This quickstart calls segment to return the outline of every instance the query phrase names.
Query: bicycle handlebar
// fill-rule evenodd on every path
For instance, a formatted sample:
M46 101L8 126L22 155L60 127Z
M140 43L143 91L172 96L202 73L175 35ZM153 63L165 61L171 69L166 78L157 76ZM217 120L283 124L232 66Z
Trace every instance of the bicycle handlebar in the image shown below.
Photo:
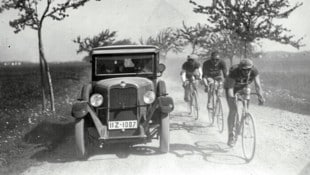
M248 96L247 98L243 96L244 95L239 92L238 91L235 95L235 97L234 97L236 101L240 100L238 101L250 100L250 99ZM252 95L256 95L258 97L259 105L263 105L265 103L264 100L262 102L259 98L259 94L255 92L256 93L250 92L252 93L248 94L249 96ZM245 95L247 95L246 93Z

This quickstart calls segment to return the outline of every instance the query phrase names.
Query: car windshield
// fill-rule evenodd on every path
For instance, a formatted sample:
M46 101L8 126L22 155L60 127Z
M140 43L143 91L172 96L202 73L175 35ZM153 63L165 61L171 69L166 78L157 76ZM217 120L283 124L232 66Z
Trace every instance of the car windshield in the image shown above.
M95 67L96 71L96 75L106 75L125 74L153 74L154 66L154 55L152 54L142 54L144 55L138 54L140 55L99 55L94 57L96 66Z

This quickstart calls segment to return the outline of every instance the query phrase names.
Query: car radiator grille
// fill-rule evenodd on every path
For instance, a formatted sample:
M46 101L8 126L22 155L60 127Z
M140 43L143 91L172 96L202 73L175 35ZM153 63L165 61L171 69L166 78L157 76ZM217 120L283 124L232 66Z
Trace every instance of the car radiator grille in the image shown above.
M109 117L108 121L120 121L133 120L137 120L137 89L133 87L128 87L130 88L112 88L110 91L110 95L109 99L110 99ZM109 130L109 137L122 137L138 135L139 133L138 127L137 129L126 129L126 131L116 130Z
M133 87L129 87L131 88L114 88L110 90L110 108L113 109L121 109L135 107L137 106L137 89Z

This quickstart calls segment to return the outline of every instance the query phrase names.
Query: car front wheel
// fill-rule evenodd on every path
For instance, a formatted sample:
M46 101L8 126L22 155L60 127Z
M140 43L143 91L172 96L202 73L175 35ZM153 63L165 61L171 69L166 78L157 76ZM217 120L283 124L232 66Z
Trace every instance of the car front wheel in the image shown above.
M77 155L79 159L87 159L88 155L88 150L89 144L88 133L86 129L85 123L85 119L79 119L81 120L77 120L75 124L75 138L77 149Z
M169 124L170 124L169 118L169 114L165 114L163 113L161 114L160 129L160 150L162 153L166 153L169 152L170 138L169 128L170 128Z

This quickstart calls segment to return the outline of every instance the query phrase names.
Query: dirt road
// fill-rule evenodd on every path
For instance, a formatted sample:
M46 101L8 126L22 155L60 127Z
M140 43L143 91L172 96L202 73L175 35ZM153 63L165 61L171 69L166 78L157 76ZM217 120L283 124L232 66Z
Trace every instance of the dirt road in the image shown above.
M186 106L183 100L183 91L178 80L176 70L180 65L167 63L167 71L164 77L168 83L168 89L175 102L175 109L171 115L171 123L170 127L171 141L171 151L167 154L160 154L158 151L159 142L155 139L152 143L139 145L129 148L122 145L118 145L101 150L98 150L96 155L89 158L88 161L77 161L75 155L74 148L74 137L68 137L64 143L51 152L44 152L38 153L34 156L38 164L25 170L22 174L29 175L51 175L108 174L176 174L180 175L185 174L225 174L229 175L233 174L274 175L310 175L310 116L301 115L280 110L272 109L267 107L251 106L251 112L256 118L257 134L258 138L256 154L252 162L248 163L243 159L240 142L233 149L226 146L227 136L227 124L222 135L218 132L216 127L209 126L207 112L205 108L206 104L205 94L200 92L199 100L201 105L200 118L198 122L186 114ZM227 112L227 106L224 102L224 113L226 118Z

